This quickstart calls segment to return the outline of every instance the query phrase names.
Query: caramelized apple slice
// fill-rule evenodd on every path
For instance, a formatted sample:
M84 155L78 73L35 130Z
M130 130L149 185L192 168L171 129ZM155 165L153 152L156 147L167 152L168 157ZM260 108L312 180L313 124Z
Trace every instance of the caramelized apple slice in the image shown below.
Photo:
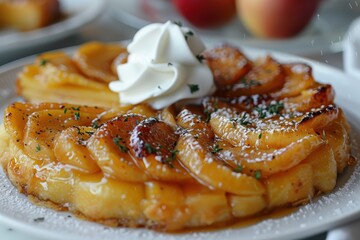
M229 46L222 46L224 47L219 47L205 51L203 54L208 63L209 66L213 73L215 82L220 87L224 87L225 85L229 85L233 84L237 82L248 72L249 72L252 66L251 62L236 48Z
M227 149L225 148L219 153L220 157L230 165L235 171L240 168L239 172L242 172L251 175L261 174L262 177L267 177L276 173L287 170L297 165L302 161L322 144L323 144L323 140L317 135L309 135L291 143L287 146L282 148L276 149L270 147L266 149L256 149L247 147L236 147Z
M35 60L35 65L37 65L41 67L50 66L51 66L65 72L72 73L81 74L81 73L74 62L73 61L68 55L63 52L58 51L60 52L51 52L40 54Z
M137 114L147 117L154 117L158 114L157 113L152 107L147 104L140 104L133 106L128 112L128 113Z
M21 192L27 192L26 186L27 187L35 175L36 171L35 166L39 166L43 162L31 158L24 152L23 148L21 148L16 144L11 141L9 146L10 148L10 152L12 157L9 161L7 165L4 169L12 183L16 184Z
M55 160L54 153L53 154L54 140L56 134L70 126L74 126L78 125L83 126L89 126L94 115L83 111L81 111L81 106L77 108L72 108L66 111L62 110L44 110L35 112L28 116L28 120L25 127L24 138L24 149L26 153L31 157L39 160L48 161Z
M38 73L32 77L39 83L47 86L50 88L56 88L60 86L64 88L69 87L75 88L77 87L88 88L100 91L109 91L107 86L98 82L91 80L84 76L79 73L69 72L59 67L60 66L55 66L51 64L48 64L42 67L38 67L38 69L33 69L33 71L38 71Z
M286 76L284 86L278 91L270 94L271 96L277 99L281 99L289 97L292 97L300 95L302 91L308 89L314 85L315 81L313 77L311 67L305 64L299 63L293 64L287 64L283 65L285 72Z
M312 88L302 91L300 95L295 97L287 98L285 102L285 108L290 109L290 111L295 111L304 112L311 111L311 109L315 109L320 108L323 106L327 106L333 103L335 94L333 89L331 85L321 85L314 88Z
M74 60L83 73L87 76L95 79L99 81L107 83L117 80L119 78L111 71L111 65L113 61L116 57L122 53L126 52L126 48L120 45L116 44L104 44L97 42L88 42L90 43L83 44L77 51L74 56Z
M283 85L285 80L285 75L282 67L279 63L269 56L263 59L259 59L255 64L254 68L249 71L240 81L230 87L230 89L225 92L225 95L229 97L247 96L257 94L261 94L273 92L280 89Z
M214 132L221 138L236 146L255 146L261 149L265 149L269 147L278 149L287 146L293 142L303 138L310 134L315 134L314 130L310 129L304 129L301 131L295 130L295 125L291 120L289 121L284 120L282 125L277 116L276 122L270 123L265 120L256 120L252 122L250 114L242 113L241 117L236 117L223 111L218 111L213 113L210 122L210 124ZM251 125L253 124L259 125L258 127Z
M174 106L170 106L165 108L161 111L161 120L163 121L174 129L175 129L179 126L177 126L175 118L176 114L175 108Z
M319 133L327 140L333 151L334 155L337 165L337 172L340 173L344 170L350 157L350 142L349 135L344 125L348 124L341 121L347 121L343 118L343 114L340 114L338 119L331 124L324 128L322 132L320 129Z
M264 196L260 195L246 196L241 196L232 194L228 194L228 196L227 196L229 204L231 208L231 212L233 216L238 218L243 217L247 217L255 214L260 212L264 209L266 208L267 204L266 199L265 201Z
M3 124L1 124L0 127L0 139L2 139L2 141L0 141L0 152L2 152L0 155L0 164L2 165L3 169L6 169L9 161L10 161L11 157L10 146L11 137L7 132Z
M321 146L309 155L303 162L311 165L313 170L313 182L315 189L316 189L322 192L328 192L332 190L336 185L337 173L336 163L333 152L329 144L325 144Z
M175 148L178 136L172 128L164 122L160 121L155 118L147 118L135 127L131 135L130 142L131 152L138 166L150 175L154 179L170 182L182 182L186 180L193 180L186 171L179 163L177 156L177 152Z
M103 221L113 225L123 225L133 227L145 224L145 219L143 212L142 202L145 198L145 190L143 184L137 183L131 183L104 178L101 174L96 174L94 175L86 176L82 177L74 189L73 194L73 202L74 206L78 211L91 219L99 221Z
M226 196L226 192L219 190L212 190L206 187L199 184L185 184L183 187L184 196L186 205L190 213L190 218L186 221L186 226L190 227L207 226L215 223L222 222L226 221L231 219L231 214L229 205Z
M55 137L54 152L57 161L67 164L83 172L92 174L100 171L100 169L95 161L90 154L86 146L87 141L94 132L96 130L90 127L85 127L81 126L79 127L71 127L64 130L59 134Z
M313 111L306 113L302 118L298 125L298 129L300 130L305 129L313 129L317 130L325 127L332 122L338 117L338 109L335 105L330 105L324 108L316 109Z
M181 127L185 129L190 133L196 138L201 138L205 140L203 141L211 141L213 140L215 136L209 124L205 121L203 119L201 116L194 113L188 109L183 109L178 115L176 118L177 124Z
M55 203L65 206L72 202L73 196L74 188L80 177L82 173L76 171L67 166L60 163L51 163L44 166L37 166L37 170L36 173L27 187L27 193L35 196L42 200L48 200Z
M268 204L269 208L272 208L286 204L291 204L297 205L305 201L309 201L314 194L313 181L313 174L311 165L307 164L301 164L289 170L272 176L266 180L266 185L268 196Z
M140 121L144 118L138 115L123 115L112 120L102 125L90 138L87 145L91 154L106 177L124 181L135 182L143 182L148 178L141 169L136 166L129 154L129 140L131 132Z
M4 123L6 130L12 137L14 143L20 145L18 146L23 146L24 129L30 115L35 112L45 110L59 110L63 111L63 114L70 114L75 117L75 112L79 112L81 117L81 112L88 113L95 119L96 115L104 111L104 108L92 107L88 107L84 106L80 107L76 105L67 104L51 103L34 104L17 102L10 105L5 111L5 118ZM73 110L75 109L81 109L79 110Z
M124 51L120 53L113 61L111 65L111 70L114 75L118 75L117 70L117 66L121 64L125 64L127 62L129 53L126 51Z
M188 133L184 133L180 137L177 144L178 156L181 162L191 173L199 181L216 189L218 189L235 194L246 195L258 195L264 193L264 189L261 183L254 178L241 173L234 172L228 167L224 165L224 162L219 160L214 153L215 153L221 150L218 146L207 146L209 143L204 142L202 138L197 139L192 135Z
M145 183L146 200L144 202L144 214L148 219L156 224L158 228L166 228L162 230L169 231L177 230L183 228L190 216L190 212L185 203L185 198L181 187L175 184L152 181Z

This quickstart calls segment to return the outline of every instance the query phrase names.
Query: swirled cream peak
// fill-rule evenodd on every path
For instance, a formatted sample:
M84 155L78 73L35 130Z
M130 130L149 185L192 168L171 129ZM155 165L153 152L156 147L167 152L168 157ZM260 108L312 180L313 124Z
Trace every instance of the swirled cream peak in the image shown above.
M144 102L148 103L156 109L160 109L180 100L199 98L213 93L215 87L212 74L207 64L202 62L201 53L205 49L204 45L193 31L178 24L169 21L164 24L157 23L151 24L139 30L135 35L133 40L128 46L129 57L127 63L116 66L120 81L111 82L109 86L112 91L119 93L120 101L121 104L136 104Z

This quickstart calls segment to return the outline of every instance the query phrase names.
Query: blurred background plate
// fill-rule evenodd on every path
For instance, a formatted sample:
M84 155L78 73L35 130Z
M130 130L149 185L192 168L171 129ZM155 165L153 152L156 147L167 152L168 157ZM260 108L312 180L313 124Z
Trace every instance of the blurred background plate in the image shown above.
M265 40L252 37L245 29L237 17L230 23L220 28L207 30L194 28L195 30L209 41L219 42L219 40L240 44L243 46L275 50L299 54L321 54L331 52L338 52L342 50L342 42L349 25L354 19L360 15L360 3L354 0L323 0L322 4L312 21L302 33L295 37L282 40ZM112 16L121 22L136 28L140 28L152 22L164 22L168 20L179 20L185 23L186 25L191 26L184 18L182 18L172 5L170 0L108 0L110 7Z
M102 13L105 5L103 0L60 0L62 11L66 17L65 19L46 27L31 31L23 32L17 32L19 31L5 29L0 31L0 59L5 58L7 54L22 51L29 48L40 45L63 38L75 32L79 29L92 21Z

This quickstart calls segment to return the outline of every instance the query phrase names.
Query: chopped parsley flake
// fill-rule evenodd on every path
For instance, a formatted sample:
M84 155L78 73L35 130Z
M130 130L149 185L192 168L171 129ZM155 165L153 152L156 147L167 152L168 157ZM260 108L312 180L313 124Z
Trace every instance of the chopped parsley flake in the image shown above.
M64 114L66 114L68 109L69 108L65 108L64 110Z
M192 95L194 93L198 91L199 91L199 86L196 84L188 84L188 86Z
M46 59L41 59L40 64L40 66L45 66L49 61Z
M164 161L163 159L163 163L168 164L168 165L170 168L174 168L173 162L176 158L176 156L179 151L177 150L172 150L171 152L171 156L167 158Z
M80 109L80 106L76 108L74 107L72 107L72 110L77 111L81 110Z
M120 137L114 137L113 140L114 144L119 147L120 151L126 153L127 153L129 149L123 144L121 142L123 139Z
M247 113L244 113L239 121L241 123L239 124L245 126L250 124L250 123L247 119Z
M255 110L258 114L258 116L261 120L262 119L268 116L268 114L271 115L279 115L280 113L284 108L284 104L281 102L272 102L274 103L269 103L271 104L265 107L266 108L260 107L256 107Z
M208 110L205 110L204 112L206 116L205 122L208 123L210 122L212 112Z
M255 110L257 111L259 119L260 118L261 119L265 118L267 114L266 113L265 109L264 109L260 107L256 107Z
M218 144L217 143L214 147L213 145L213 150L212 148L211 153L213 153L214 154L219 152L223 150L223 148L220 148Z
M184 38L185 36L185 40L189 40L188 39L189 36L193 36L195 34L193 32L189 30L189 31L185 33Z
M242 165L238 163L234 169L233 170L234 172L241 173L243 170L243 166Z
M247 78L243 77L240 82L246 89L248 89L254 86L258 86L261 85L258 81L252 80L248 80Z
M258 139L261 139L262 138L262 134L261 132L258 136Z
M41 217L33 219L34 222L42 222L46 219L44 217Z
M75 120L77 120L77 122L80 118L80 112L75 112L74 115Z
M196 56L196 57L201 64L202 62L205 58L203 55L199 54L197 55Z
M267 107L267 111L268 110L270 114L280 114L280 110L281 112L284 108L284 104L281 102L276 102L271 104Z
M178 25L180 27L184 26L183 25L181 21L172 21L172 23Z
M96 119L94 122L93 120L91 127L95 129L98 129L99 127L98 122Z
M261 170L256 170L254 173L254 176L258 181L261 177Z
M41 146L38 144L36 147L36 152L42 151L41 150Z
M144 146L146 150L149 154L156 153L156 149L151 146L151 145L147 143L146 142Z

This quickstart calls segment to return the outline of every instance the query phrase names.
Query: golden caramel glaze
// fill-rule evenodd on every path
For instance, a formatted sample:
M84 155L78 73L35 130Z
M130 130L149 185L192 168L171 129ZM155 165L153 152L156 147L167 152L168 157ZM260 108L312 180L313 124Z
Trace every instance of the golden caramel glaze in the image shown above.
M337 175L343 171L350 159L349 126L341 109L334 104L334 91L330 85L317 83L313 78L311 67L301 63L282 64L269 56L252 62L237 49L227 46L208 50L204 55L213 71L219 90L213 95L201 99L201 104L175 104L161 110L155 110L145 104L111 108L104 108L55 103L14 103L5 110L4 127L0 128L0 161L10 180L23 192L42 201L51 202L90 220L108 224L132 227L142 226L163 231L175 231L187 228L211 226L255 215L261 215L275 208L302 204L310 200L317 193L331 192L336 185ZM52 53L40 56L34 65L27 67L36 69L44 82L50 85L59 82L79 83L89 81L70 57L60 53ZM60 74L51 80L44 77L48 71ZM41 67L41 59L46 57L48 62ZM225 74L228 66L238 66ZM93 80L94 87L101 83ZM108 62L107 74L112 65Z

